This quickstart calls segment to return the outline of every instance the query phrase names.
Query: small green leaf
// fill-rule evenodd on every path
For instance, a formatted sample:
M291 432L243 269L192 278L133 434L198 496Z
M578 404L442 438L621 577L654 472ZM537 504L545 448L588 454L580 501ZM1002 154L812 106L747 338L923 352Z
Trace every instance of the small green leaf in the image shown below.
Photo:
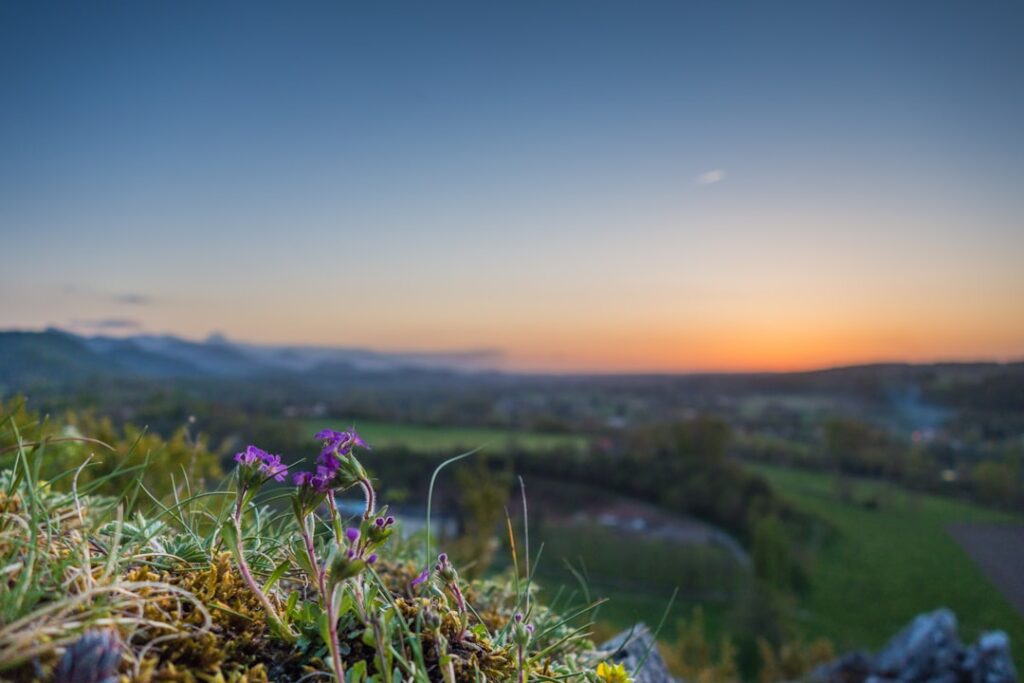
M332 607L334 615L340 615L341 613L340 608L345 596L345 593L340 586L332 586L331 591Z
M306 572L315 585L318 581L318 574L309 557L305 547L304 542L300 540L293 544L292 551L292 555L295 562L302 570Z
M222 535L229 550L232 554L235 560L236 564L240 563L238 536L233 521L229 519L222 525L221 530Z
M329 621L326 613L322 613L318 622L319 629L321 637L324 643L329 643L330 641Z
M289 560L285 560L278 564L277 566L265 583L264 590L269 591L272 587L286 572L291 567L291 563Z
M337 614L339 618L351 612L355 609L355 603L354 598L350 592L346 591L342 591L342 598L338 606Z
M351 666L345 674L346 683L365 683L366 681L367 665L365 660L360 660Z

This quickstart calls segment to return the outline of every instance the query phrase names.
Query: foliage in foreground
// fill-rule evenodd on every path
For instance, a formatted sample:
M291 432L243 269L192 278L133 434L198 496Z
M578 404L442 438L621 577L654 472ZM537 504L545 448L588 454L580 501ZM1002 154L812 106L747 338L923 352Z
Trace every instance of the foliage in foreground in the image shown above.
M184 477L167 500L156 497L142 484L143 468L96 467L90 458L76 468L43 478L51 446L45 441L25 442L14 419L6 419L0 430L13 446L13 463L0 476L0 680L23 681L232 683L336 679L354 682L591 681L625 680L628 672L599 662L587 638L589 605L568 611L565 619L532 599L529 547L519 549L526 566L500 581L465 582L443 552L432 560L428 530L425 549L403 544L394 532L396 521L378 506L373 485L353 452L363 443L353 431L320 433L324 448L310 472L300 472L254 446L237 455L238 471L220 490L192 490ZM351 490L363 492L364 513L346 520L334 498ZM288 480L294 487L264 486L271 480Z

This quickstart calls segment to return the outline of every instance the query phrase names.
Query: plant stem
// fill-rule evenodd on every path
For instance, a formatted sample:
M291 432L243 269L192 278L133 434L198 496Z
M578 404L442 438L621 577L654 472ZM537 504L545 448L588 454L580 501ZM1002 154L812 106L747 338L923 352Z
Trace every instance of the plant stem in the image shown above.
M337 508L334 491L330 490L327 494L328 507L331 515L332 525L336 541L340 546L343 542L344 532L342 528L340 515Z
M237 541L237 557L240 573L244 581L263 607L272 628L278 635L290 643L295 642L295 637L280 619L274 606L254 578L246 560L243 546L241 520L242 510L241 499L236 505L233 519Z
M454 669L452 660L447 651L447 642L441 632L440 626L433 631L438 665L442 672L444 683L455 683Z
M383 634L378 620L370 617L370 613L367 609L366 604L365 595L362 584L362 576L354 580L354 588L356 595L361 618L373 629L376 646L376 651L380 659L380 670L384 679L384 683L391 683L392 674L386 658L386 646L384 642Z
M325 597L326 603L326 610L329 623L329 629L330 647L335 673L338 683L344 683L345 679L343 663L341 659L337 627L338 616L335 611L333 595L333 590L332 594Z
M451 657L446 650L442 650L442 654L441 658L444 662L442 671L445 679L445 683L455 683L454 664Z
M364 490L366 501L366 506L364 514L364 519L369 519L373 516L375 509L375 493L371 483L368 478L362 478L359 483Z
M468 612L463 594L460 589L456 580L448 584L449 589L455 599L459 614L460 622L460 630L457 636L457 641L461 642L465 635L466 629L468 625Z
M328 621L329 639L328 646L331 654L335 675L338 683L344 683L344 667L340 654L340 646L338 638L337 627L338 616L335 612L333 596L333 591L329 594L327 589L326 568L321 566L316 557L314 543L305 523L303 523L301 533L311 565L315 568L317 576L318 590L324 605Z

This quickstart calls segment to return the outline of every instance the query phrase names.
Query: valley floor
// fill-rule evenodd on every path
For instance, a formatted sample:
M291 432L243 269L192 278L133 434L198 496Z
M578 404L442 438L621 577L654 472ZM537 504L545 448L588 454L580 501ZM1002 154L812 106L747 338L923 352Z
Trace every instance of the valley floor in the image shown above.
M832 475L759 465L751 467L766 477L789 502L824 519L834 532L823 536L812 563L812 588L800 606L800 618L807 634L831 637L839 650L882 646L887 638L915 615L942 606L951 608L959 618L961 636L972 641L983 630L1002 629L1009 634L1018 669L1024 667L1024 618L949 532L950 525L1020 524L1021 518L954 500L906 491L887 483L861 479L850 480L852 494L847 502L839 499Z

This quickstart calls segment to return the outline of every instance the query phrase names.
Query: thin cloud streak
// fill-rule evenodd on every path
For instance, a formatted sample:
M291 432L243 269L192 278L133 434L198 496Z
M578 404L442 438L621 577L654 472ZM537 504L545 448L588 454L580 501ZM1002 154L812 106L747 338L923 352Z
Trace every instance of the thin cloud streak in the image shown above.
M125 318L100 318L98 319L75 319L71 321L70 326L75 329L85 331L136 331L142 329L142 324L137 320Z
M79 295L97 301L111 302L117 304L140 306L147 306L155 303L152 296L136 292L112 292L79 283L66 282L61 285L60 290L65 294L70 296Z
M113 299L116 303L142 306L153 303L153 299L146 295L135 293L123 293L113 295Z
M726 173L724 169L713 169L699 174L695 179L695 183L699 185L708 185L718 183L725 179Z

